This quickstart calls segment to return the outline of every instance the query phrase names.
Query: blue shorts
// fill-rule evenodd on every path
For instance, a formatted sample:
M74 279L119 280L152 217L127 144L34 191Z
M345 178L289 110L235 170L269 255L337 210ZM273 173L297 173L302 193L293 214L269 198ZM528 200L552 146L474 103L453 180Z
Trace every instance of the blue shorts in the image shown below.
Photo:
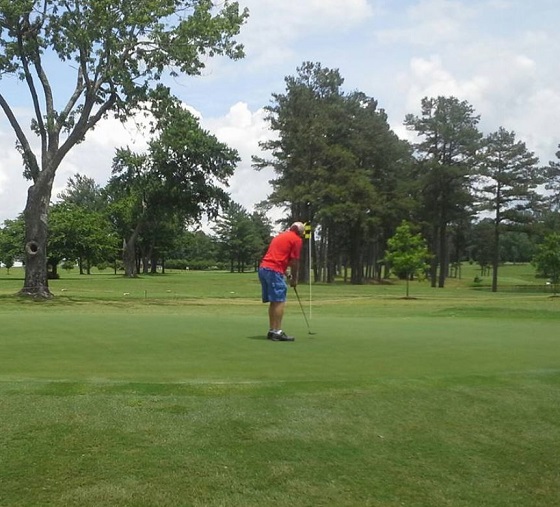
M262 303L275 302L285 302L287 293L287 285L283 274L266 268L259 268L258 274L262 289Z

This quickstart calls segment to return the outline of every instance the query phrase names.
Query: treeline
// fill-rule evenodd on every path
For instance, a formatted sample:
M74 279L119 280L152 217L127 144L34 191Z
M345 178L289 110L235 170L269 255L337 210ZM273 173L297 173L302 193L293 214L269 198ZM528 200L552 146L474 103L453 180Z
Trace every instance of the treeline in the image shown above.
M275 94L266 110L272 138L260 144L265 155L253 157L255 170L271 166L275 171L270 198L251 213L233 201L224 189L239 160L237 153L200 128L196 119L164 89L158 88L152 93L152 138L145 153L132 153L127 147L116 150L112 176L103 189L87 176L75 175L49 210L47 257L50 276L54 276L62 261L79 264L80 272L88 272L91 266L122 266L126 276L156 272L158 267L221 268L239 271L255 268L270 239L272 226L266 214L273 205L287 209L285 223L298 219L312 224L314 233L302 253L300 280L308 277L310 251L314 281L333 282L336 276L355 284L386 278L391 268L386 258L388 243L404 220L427 241L430 263L427 273L433 287L444 287L447 276L459 276L461 261L477 262L485 274L492 274L493 290L497 290L498 269L501 262L530 262L548 237L560 229L560 161L550 161L544 166L527 146L503 126L486 136L479 129L480 117L469 103L453 97L423 98L419 116L408 114L403 121L415 142L400 139L390 128L386 114L375 99L359 91L345 92L339 71L306 62L285 80L286 92ZM24 218L6 221L0 231L0 259L7 267L24 258ZM209 217L212 233L195 232L203 215Z
M560 172L558 162L540 167L538 159L514 133L500 126L496 132L485 135L479 130L480 117L469 103L453 97L423 98L420 115L407 115L403 122L416 142L401 140L389 127L387 116L376 100L359 91L347 92L342 91L343 79L338 71L307 62L297 69L297 75L285 78L286 91L275 95L267 109L269 126L276 136L260 145L270 156L254 158L254 168L272 167L276 175L269 204L288 207L292 217L312 222L316 230L312 253L315 280L331 282L338 273L356 284L385 277L387 266L384 260L387 243L403 220L416 226L428 243L431 256L429 275L433 287L444 287L446 278L465 260L474 260L484 268L491 267L495 291L499 264L506 260L518 262L531 260L536 246L548 234L559 229Z
M49 217L46 238L46 267L49 278L56 277L59 264L77 262L81 272L89 272L91 265L106 265L121 266L126 276L133 277L140 273L156 272L159 265L163 270L167 261L186 262L188 267L198 268L229 264L231 270L243 271L257 262L270 238L271 226L263 213L250 213L232 201L224 189L239 160L237 152L200 127L198 120L165 88L159 87L151 93L150 122L151 137L146 152L136 153L127 148L117 148L112 167L112 175L104 188L100 188L93 179L77 174L69 179L66 190L57 196L59 200L46 211ZM17 260L26 261L25 248L39 248L36 242L25 242L26 219L24 214L16 221L6 221L0 235L0 259L7 266ZM215 238L206 238L204 234L187 232L199 225L203 216L211 217L216 231Z
M201 230L193 230L181 218L180 214L166 214L158 220L154 217L143 227L138 230L133 199L119 200L112 194L113 180L104 189L97 185L93 179L77 174L69 179L65 191L58 195L59 201L51 206L49 213L48 258L49 278L58 278L58 268L70 269L76 266L81 274L89 274L93 266L102 269L112 268L116 272L125 271L123 252L129 231L139 230L134 242L134 272L146 274L160 272L170 269L192 269L196 270L219 269L241 272L255 268L270 240L272 226L263 213L250 213L238 203L230 202L213 224L213 233L206 233ZM0 260L9 270L16 261L23 261L24 235L24 220L22 215L13 220L6 220L0 230Z

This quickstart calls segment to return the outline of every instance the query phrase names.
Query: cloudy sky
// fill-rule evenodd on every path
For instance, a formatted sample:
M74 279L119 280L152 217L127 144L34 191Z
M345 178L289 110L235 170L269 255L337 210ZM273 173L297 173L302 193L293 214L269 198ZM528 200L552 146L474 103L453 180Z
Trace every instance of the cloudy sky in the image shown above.
M407 113L419 114L422 97L453 96L469 102L481 117L481 129L486 133L495 131L501 126L516 133L539 158L543 166L553 159L560 143L560 38L557 34L560 23L560 4L555 0L348 0L239 0L241 6L250 8L250 17L238 39L245 44L246 57L242 61L209 60L202 75L194 78L177 78L171 83L174 93L199 114L203 127L237 150L243 159L230 185L231 197L249 210L269 193L270 172L255 172L251 167L251 155L259 154L258 142L269 135L262 108L270 103L272 93L282 93L285 89L284 77L296 74L296 68L305 61L320 62L323 67L340 69L346 91L359 90L375 98L388 115L391 126L400 137L406 137L403 121ZM115 147L127 145L141 151L144 142L133 122L123 127L115 121L107 121L87 136L85 142L72 151L59 169L53 197L64 188L69 177L78 172L93 178L100 186L107 182ZM14 218L24 209L28 184L21 176L21 159L14 147L14 136L4 116L0 113L0 221ZM0 90L17 105L16 113L23 118L29 113L25 86L9 79L1 79Z

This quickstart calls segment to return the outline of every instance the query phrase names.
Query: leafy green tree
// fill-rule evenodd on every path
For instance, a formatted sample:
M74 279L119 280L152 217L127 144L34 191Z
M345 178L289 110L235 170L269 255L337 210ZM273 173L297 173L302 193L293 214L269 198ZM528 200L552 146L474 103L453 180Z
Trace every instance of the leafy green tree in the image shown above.
M484 140L481 156L482 164L482 184L480 190L480 209L484 211L490 211L493 216L494 232L492 242L493 253L492 260L493 275L492 280L492 291L496 292L498 288L498 272L500 257L500 237L505 226L511 228L526 222L528 217L527 211L535 200L535 189L541 182L538 172L538 158L526 148L525 142L516 141L514 132L509 132L501 127L498 131L487 136Z
M56 271L57 262L63 258L78 263L80 274L90 273L92 265L114 261L116 253L119 249L115 232L107 215L107 202L102 188L91 178L77 173L68 179L66 188L58 194L59 202L52 207L50 213L56 215L54 219L56 223L49 227L49 239L48 244L49 264L51 271Z
M429 267L430 254L425 241L421 234L412 234L411 225L404 221L397 228L394 236L390 238L387 243L387 249L385 259L391 267L391 270L400 278L406 280L406 297L409 298L409 282L411 278L419 274L423 274Z
M549 164L545 169L546 184L545 188L549 193L549 198L548 198L551 211L560 211L560 150L555 153L558 160L549 162ZM560 148L560 143L557 147Z
M223 1L218 8L211 0L88 0L0 0L0 79L16 77L28 87L33 113L31 130L39 139L37 151L5 93L0 92L0 105L16 136L16 145L22 156L25 176L31 181L24 213L26 225L26 275L21 294L39 298L51 297L47 279L47 217L53 182L59 165L71 149L108 114L112 113L125 120L136 110L149 103L152 87L167 74L199 75L208 56L223 55L236 59L243 56L242 47L233 40L248 15L247 10L240 11L237 2ZM55 76L61 84L57 89L53 85ZM68 83L74 83L65 97Z
M288 221L294 219L312 222L320 237L316 268L324 271L327 281L332 281L340 259L345 258L350 266L352 283L363 282L366 254L370 237L383 231L384 220L406 199L395 199L399 177L396 173L402 157L409 154L400 140L390 131L384 111L378 108L377 101L360 92L345 93L342 89L343 79L338 70L324 68L318 63L305 62L297 71L297 75L285 77L286 93L273 95L273 104L267 108L270 128L278 134L275 138L261 144L261 148L273 154L270 159L255 157L255 168L272 167L278 177L272 181L273 191L269 197L270 203L289 208ZM303 261L299 275L309 272ZM303 259L309 258L304 252Z
M14 265L14 259L12 256L8 255L3 257L2 261L5 266L7 270L7 274L9 274L10 270Z
M472 214L473 197L471 191L473 181L476 155L480 145L481 135L478 129L479 116L475 115L471 105L454 97L439 97L422 99L422 111L419 117L411 114L407 115L404 122L408 129L414 131L421 140L414 145L418 162L417 166L418 174L417 181L422 203L421 217L431 228L431 247L433 255L430 273L432 286L444 287L447 274L448 252L448 229L450 224L459 221ZM439 266L439 276L437 272Z
M258 247L254 253L253 263L256 272L261 260L265 253L272 238L273 228L270 220L269 220L264 212L255 211L251 214L250 218L253 224L257 238L258 238L257 243Z
M92 211L104 211L106 204L101 187L96 183L94 179L77 173L68 179L66 188L57 196L62 202L74 204L84 209Z
M223 215L217 218L214 230L216 233L223 255L230 265L230 271L244 272L247 266L253 267L255 259L260 255L266 245L263 241L259 230L253 218L244 207L237 203L231 202L227 207Z
M470 250L471 258L478 263L481 269L481 276L485 276L489 274L493 255L493 242L492 242L494 230L493 219L486 218L474 224L473 223Z
M545 237L544 241L537 246L537 251L532 261L541 275L549 278L553 288L554 294L555 296L558 292L560 281L560 234L556 233L552 233Z
M80 274L90 274L91 267L97 263L108 259L118 246L116 237L107 218L102 212L92 211L73 203L62 202L56 204L51 208L50 215L48 253L52 276L56 276L57 267L60 261L64 259L78 262Z
M25 235L24 228L24 221L23 216L20 215L16 220L5 220L2 227L0 229L0 261L7 267L8 271L13 267L16 261L22 261L24 258L24 239Z
M193 268L213 266L217 264L219 245L217 239L201 230L192 231L187 230L178 239L176 247L170 254L174 259L182 259L186 261L185 266Z
M530 262L535 253L536 245L527 232L521 231L505 231L500 237L500 251L505 261L516 263Z
M119 149L114 159L113 174L106 188L110 197L112 214L123 238L123 260L126 276L133 277L138 274L137 253L137 243L141 234L149 229L154 229L178 215L185 221L198 222L204 214L213 218L222 207L228 203L229 197L223 188L232 174L239 159L237 152L229 148L199 126L197 119L176 100L161 89L159 99L152 111L154 121L153 130L158 136L150 142L147 153L137 154L127 149Z
M138 247L139 254L142 266L143 274L156 273L158 265L160 265L163 273L165 272L165 261L176 246L178 238L184 233L185 226L181 213L169 214L165 220L157 220L147 223L139 238Z

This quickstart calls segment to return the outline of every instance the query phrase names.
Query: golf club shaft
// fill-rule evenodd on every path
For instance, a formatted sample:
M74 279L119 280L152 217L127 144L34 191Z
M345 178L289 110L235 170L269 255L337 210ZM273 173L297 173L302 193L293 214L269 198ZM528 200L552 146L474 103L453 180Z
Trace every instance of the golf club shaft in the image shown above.
M306 315L298 292L296 287L293 287L295 293L300 307L306 323L308 330L308 331L311 335L311 331L309 323Z

